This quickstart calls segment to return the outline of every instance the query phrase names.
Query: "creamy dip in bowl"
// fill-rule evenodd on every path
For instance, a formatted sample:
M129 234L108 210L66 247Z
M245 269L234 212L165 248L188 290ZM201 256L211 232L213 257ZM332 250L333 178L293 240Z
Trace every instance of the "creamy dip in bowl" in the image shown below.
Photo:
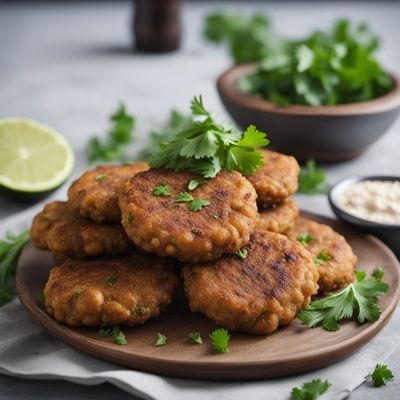
M338 218L358 228L373 234L382 239L400 258L400 177L392 176L367 176L365 177L347 178L333 185L328 195L329 202L332 209Z

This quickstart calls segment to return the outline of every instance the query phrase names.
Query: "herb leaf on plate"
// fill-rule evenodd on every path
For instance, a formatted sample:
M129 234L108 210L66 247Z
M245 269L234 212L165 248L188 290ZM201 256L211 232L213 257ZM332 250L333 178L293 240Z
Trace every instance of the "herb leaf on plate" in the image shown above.
M373 383L375 387L380 387L386 385L386 383L394 378L394 376L391 370L385 365L381 364L377 364L374 370L370 376L369 376Z
M356 281L338 292L328 294L323 300L315 300L306 308L300 311L298 318L303 324L311 328L321 326L326 330L331 331L337 331L340 327L340 322L345 319L356 318L361 325L367 321L374 322L380 318L381 311L377 303L377 298L386 293L389 289L389 285L374 277L367 280L365 271L355 271Z
M212 346L215 351L218 352L222 353L229 352L229 344L230 336L228 330L221 328L219 329L215 329L209 336L212 341Z

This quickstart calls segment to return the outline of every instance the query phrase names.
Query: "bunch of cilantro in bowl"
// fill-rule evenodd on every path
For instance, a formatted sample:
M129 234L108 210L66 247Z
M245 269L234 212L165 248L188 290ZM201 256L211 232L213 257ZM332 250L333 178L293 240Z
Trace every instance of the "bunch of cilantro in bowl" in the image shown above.
M348 20L340 20L328 32L316 31L303 40L285 40L274 34L267 19L232 16L218 14L207 17L205 34L208 39L215 42L228 42L235 63L254 61L260 62L255 71L240 78L237 83L240 90L280 105L299 104L313 106L343 104L367 101L381 96L389 92L394 87L394 82L390 75L385 71L375 57L375 53L379 46L379 41L366 24L352 25ZM248 48L247 52L239 51L244 45ZM247 38L248 44L242 42L243 35ZM216 26L218 19L219 15L219 28Z

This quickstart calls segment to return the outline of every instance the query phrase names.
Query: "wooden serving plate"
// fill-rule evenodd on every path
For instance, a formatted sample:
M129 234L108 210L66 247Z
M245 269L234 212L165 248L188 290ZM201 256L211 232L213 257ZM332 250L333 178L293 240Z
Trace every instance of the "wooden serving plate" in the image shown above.
M110 338L103 338L98 335L96 328L82 328L74 329L61 324L52 319L38 302L50 270L55 264L50 253L39 251L29 244L22 253L17 270L17 289L21 301L36 321L40 324L52 335L72 347L95 357L134 369L169 376L184 378L216 380L250 380L279 377L320 368L334 363L350 355L366 343L387 324L396 306L399 295L399 263L391 251L380 241L372 236L361 233L331 219L307 213L301 213L306 217L330 225L345 236L359 258L358 269L363 269L370 273L377 266L382 266L385 271L384 280L390 284L390 291L380 298L379 302L382 312L379 322L360 325L353 321L346 321L338 332L328 332L320 328L310 329L303 326L296 320L291 324L268 336L231 333L230 352L222 354L212 352L208 335L215 328L214 324L201 314L189 312L182 292L167 312L162 316L143 325L134 327L122 327L129 343L124 346L119 346L111 342ZM194 331L200 332L203 339L203 345L195 345L188 342L187 334ZM159 348L154 346L156 335L160 331L168 337L168 344Z

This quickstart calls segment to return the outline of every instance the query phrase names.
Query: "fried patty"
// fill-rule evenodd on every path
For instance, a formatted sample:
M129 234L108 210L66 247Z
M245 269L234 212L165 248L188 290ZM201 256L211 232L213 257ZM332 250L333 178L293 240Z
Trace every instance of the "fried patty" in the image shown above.
M45 304L48 313L58 321L73 326L87 325L92 326L99 326L119 324L135 325L143 323L149 319L159 316L171 302L172 298L178 287L178 277L168 264L168 260L141 253L111 258L86 261L69 260L51 270L49 278L44 290Z
M313 221L303 218L299 218L294 227L286 234L290 239L299 241L303 238L304 247L312 254L317 265L320 277L318 283L321 292L330 292L346 286L353 281L354 277L353 271L358 259L343 236L336 232L329 226L317 223ZM320 257L321 251L327 254L328 257ZM304 241L308 234L307 244ZM323 260L323 258L330 258L330 260Z
M259 211L259 217L256 229L265 231L269 231L277 233L284 233L290 230L294 225L298 217L299 213L299 208L297 204L294 200L290 199L286 199L279 203L271 206L263 210Z
M185 266L182 273L185 291L191 311L202 312L219 325L231 330L262 334L270 333L276 330L278 326L290 323L301 309L309 304L312 295L316 294L318 289L318 272L310 254L300 244L289 240L284 236L276 233L255 231L247 248L247 257L243 260L235 255L225 255L215 261L204 264L190 265Z
M90 256L110 255L114 255L130 253L135 247L120 224L98 224L81 216L68 208L66 202L56 201L48 204L44 207L43 211L36 215L33 221L30 231L30 236L33 244L38 248L44 250L50 250L54 255L56 259L61 260L68 258L82 258Z
M247 244L254 229L257 219L256 193L252 185L239 173L222 171L217 176L189 192L188 185L191 180L200 178L196 174L185 172L177 172L165 169L152 169L145 172L139 173L125 183L120 199L120 205L122 213L122 223L128 235L139 247L148 252L154 252L162 256L172 256L184 262L202 262L214 259L225 253L232 253ZM193 204L189 202L176 202L178 193L187 192L195 199L207 200L210 204L197 211L193 211L188 208ZM167 196L156 196L153 192L155 188L161 184L168 185L171 194Z
M270 150L260 149L265 159L265 164L261 167L252 175L247 176L247 179L252 183L256 190L258 197L258 202L259 206L263 207L278 203L290 196L298 190L298 176L300 169L299 165L294 157L271 151Z
M139 162L134 164L122 165L100 165L86 172L72 184L68 191L68 207L77 212L82 216L91 219L96 222L120 223L121 215L118 205L118 199L121 185L123 181L133 176L137 173L149 169L148 163L143 162Z

